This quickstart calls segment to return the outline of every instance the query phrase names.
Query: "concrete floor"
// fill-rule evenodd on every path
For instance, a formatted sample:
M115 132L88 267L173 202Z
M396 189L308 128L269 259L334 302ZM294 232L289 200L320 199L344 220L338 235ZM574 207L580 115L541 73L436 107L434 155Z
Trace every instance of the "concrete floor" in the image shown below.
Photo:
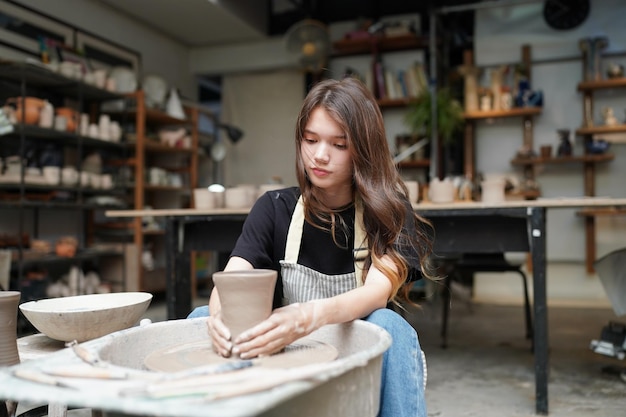
M418 331L428 362L428 382L426 396L429 416L446 417L478 416L485 417L520 417L534 415L535 405L534 361L530 341L525 338L523 310L521 306L509 306L470 303L458 300L453 300L448 332L448 347L442 350L440 337L441 309L437 301L422 303L422 310L411 309L407 318ZM601 330L610 320L619 321L611 309L550 307L548 311L550 348L550 363L548 396L550 417L610 417L626 415L626 384L616 375L603 372L604 366L625 367L626 363L592 352L589 348L590 340L599 338Z
M535 395L534 364L530 341L525 338L523 308L519 306L476 303L453 297L448 333L448 348L442 349L440 336L441 306L438 297L420 301L421 309L409 308L406 318L419 332L420 340L428 361L428 381L426 395L429 417L460 417L469 416L492 417L523 417L535 415ZM607 417L626 416L626 383L617 375L605 372L604 367L626 367L626 362L594 353L589 348L590 340L599 338L602 328L610 321L626 322L624 317L616 317L611 308L550 307L548 312L550 345L549 404L549 415L553 417ZM154 321L165 319L164 303L157 299L146 315ZM206 302L204 298L198 298L193 305L200 305Z

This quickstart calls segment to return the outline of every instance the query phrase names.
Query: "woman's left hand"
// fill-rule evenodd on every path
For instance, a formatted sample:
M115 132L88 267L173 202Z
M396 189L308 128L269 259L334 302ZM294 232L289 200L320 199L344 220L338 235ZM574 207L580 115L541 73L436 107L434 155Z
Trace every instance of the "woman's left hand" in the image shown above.
M316 316L315 312L316 306L315 302L291 304L274 310L270 317L251 329L244 332L234 341L233 353L244 359L248 359L260 356L270 355L279 351L296 340L310 333L320 327L316 322Z

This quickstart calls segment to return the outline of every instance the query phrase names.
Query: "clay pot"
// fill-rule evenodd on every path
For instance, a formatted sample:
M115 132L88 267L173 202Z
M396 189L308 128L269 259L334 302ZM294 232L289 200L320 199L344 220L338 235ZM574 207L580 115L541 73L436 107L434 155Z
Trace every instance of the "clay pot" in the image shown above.
M430 182L429 195L430 201L434 203L449 203L454 202L455 196L455 189L454 184L448 177L442 180L435 178Z
M57 256L62 257L68 257L70 258L75 256L77 249L78 243L77 239L71 236L66 236L58 239L55 245L55 252Z
M38 124L41 110L45 105L45 101L36 97L16 97L7 99L6 103L16 107L15 115L17 122L27 124Z
M17 345L17 314L20 297L20 292L16 291L0 291L0 367L15 365L20 362Z
M79 112L73 109L66 107L62 107L55 110L57 115L65 117L66 121L66 130L70 132L75 132L78 124L79 116Z
M270 316L272 309L274 290L277 278L277 272L273 270L261 269L217 272L213 274L213 280L220 297L222 320L231 332L231 341L244 331L258 324Z

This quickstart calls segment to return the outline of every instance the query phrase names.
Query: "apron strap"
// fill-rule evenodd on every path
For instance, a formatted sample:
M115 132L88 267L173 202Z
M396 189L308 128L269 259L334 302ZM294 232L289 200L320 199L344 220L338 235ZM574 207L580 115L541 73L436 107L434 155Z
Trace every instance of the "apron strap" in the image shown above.
M296 264L298 260L299 252L301 244L301 238L303 233L304 219L305 221L304 208L302 196L300 196L296 204L291 220L288 232L285 251L285 262Z
M354 260L356 285L359 286L363 285L363 274L364 262L368 255L368 251L367 240L363 222L362 204L358 199L355 205L354 246L353 256ZM295 264L297 264L301 243L305 218L304 213L304 206L302 196L300 196L296 204L291 220L288 232L285 253L285 262Z
M363 219L363 212L361 200L357 199L355 206L354 242L353 258L354 258L357 286L362 286L364 281L363 277L365 261L369 253L367 239Z

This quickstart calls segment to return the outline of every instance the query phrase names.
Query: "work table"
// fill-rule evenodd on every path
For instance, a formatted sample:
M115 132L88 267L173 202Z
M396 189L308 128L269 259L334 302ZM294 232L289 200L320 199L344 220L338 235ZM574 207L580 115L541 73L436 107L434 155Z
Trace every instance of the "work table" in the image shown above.
M414 209L433 223L436 235L433 252L438 255L466 253L492 253L515 252L530 253L533 267L533 302L534 320L533 339L536 391L536 414L548 414L548 339L546 256L546 209L554 209L626 206L626 198L590 197L573 198L543 198L535 200L519 200L490 203L467 201L445 204L425 203L413 205ZM169 319L184 318L191 310L190 256L192 251L207 250L230 252L236 241L249 209L232 210L226 209L159 209L155 210L124 210L106 211L107 216L116 217L159 216L165 218L167 247L167 306Z
M417 211L446 210L483 209L526 207L563 208L621 206L626 206L626 198L596 197L564 197L562 198L541 198L534 200L510 200L494 203L487 203L479 201L457 201L450 203L423 203L413 204L413 208ZM182 209L119 210L109 210L105 212L106 216L113 217L133 217L154 216L158 217L169 216L206 215L244 215L249 212L250 208L234 209L219 208L207 209L198 209L194 208Z

